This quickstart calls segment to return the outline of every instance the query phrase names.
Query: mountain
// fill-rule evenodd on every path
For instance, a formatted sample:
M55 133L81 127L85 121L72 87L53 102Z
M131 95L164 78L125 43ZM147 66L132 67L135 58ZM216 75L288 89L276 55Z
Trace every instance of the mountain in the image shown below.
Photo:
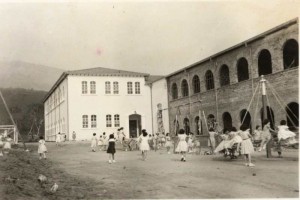
M55 68L34 64L18 61L14 61L10 62L0 61L0 88L18 88L33 89L38 90L49 91L51 87L52 87L64 70Z

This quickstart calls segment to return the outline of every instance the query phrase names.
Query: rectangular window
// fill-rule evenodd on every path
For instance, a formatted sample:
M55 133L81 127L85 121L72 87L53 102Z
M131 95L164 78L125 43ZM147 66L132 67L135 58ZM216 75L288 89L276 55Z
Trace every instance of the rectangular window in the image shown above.
M82 118L82 127L84 128L88 128L88 115L83 115Z
M127 86L128 94L133 94L132 82L127 82Z
M120 127L120 117L117 113L115 116L114 114L114 123L115 127Z
M112 127L112 122L111 115L106 115L106 127Z
M105 83L105 94L111 94L111 89L110 82L108 81L106 82Z
M140 94L140 82L135 82L135 94Z
M96 115L91 115L91 128L96 128L97 126L97 119Z
M82 94L87 94L88 91L87 86L87 81L82 81Z
M119 94L119 87L118 82L113 82L113 93L115 94Z
M90 84L90 94L96 94L96 82L95 81L91 81Z

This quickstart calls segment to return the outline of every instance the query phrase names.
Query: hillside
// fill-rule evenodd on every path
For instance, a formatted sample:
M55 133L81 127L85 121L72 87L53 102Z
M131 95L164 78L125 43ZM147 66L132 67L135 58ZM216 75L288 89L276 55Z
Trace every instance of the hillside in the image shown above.
M16 123L21 134L28 136L28 133L35 119L37 123L42 123L39 133L44 133L44 125L43 121L44 110L42 100L47 93L44 91L39 91L27 89L13 88L7 88L3 89L0 89L3 95L11 113ZM6 110L2 99L0 99L0 125L8 125L12 123ZM37 127L33 126L32 132L37 133ZM28 139L28 137L24 137L24 139Z
M61 69L59 69L45 66L22 62L18 61L10 62L0 61L0 88L21 88L39 90L49 91L52 86L62 73L64 71Z

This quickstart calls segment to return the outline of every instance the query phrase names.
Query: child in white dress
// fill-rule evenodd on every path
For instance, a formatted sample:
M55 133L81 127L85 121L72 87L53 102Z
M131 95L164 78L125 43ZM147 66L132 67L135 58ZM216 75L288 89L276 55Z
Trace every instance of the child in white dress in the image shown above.
M212 127L211 129L210 127L209 132L209 140L210 138L208 146L211 146L212 150L213 153L216 147L216 144L215 137L217 134Z
M172 145L171 140L171 136L170 138L169 133L166 133L166 144L165 145L167 149L168 154L170 154L170 149Z
M97 133L93 133L93 136L91 140L91 144L92 152L96 152L97 141L96 134Z
M140 137L139 136L140 145L140 149L142 153L142 160L145 161L147 157L147 151L151 150L150 149L149 144L149 139L148 134L144 128L142 131L142 133Z
M100 137L98 141L99 151L102 151L103 143L103 139L101 134Z
M41 161L42 157L42 155L44 159L46 159L46 155L47 149L45 145L45 141L43 136L40 136L40 139L38 143L39 143L38 150L39 158Z
M251 141L251 136L249 130L249 129L245 128L247 127L242 125L240 128L241 132L240 130L239 134L242 139L241 146L241 155L242 153L245 157L245 161L246 161L245 165L250 167L254 167L255 166L251 161L251 155L254 151L254 149L253 145Z
M194 138L193 137L193 133L190 132L188 136L187 135L188 139L188 143L187 141L188 147L188 153L192 153L193 151L194 143L193 142Z
M184 130L182 129L179 130L178 139L179 141L177 147L175 151L180 153L181 155L181 161L185 162L186 160L186 154L188 147L186 140L186 136L187 137Z
M12 140L9 135L8 135L5 140L4 147L3 146L4 152L5 153L9 153L9 151L11 148L11 144Z
M61 135L59 131L58 134L56 136L56 145L59 146L60 146L61 140Z
M108 139L105 132L103 132L103 150L106 151L107 150L108 140Z
M278 125L278 142L280 142L282 140L287 140L288 144L295 144L297 142L295 138L296 134L294 132L290 131L287 125L286 126L286 122L285 120L281 120L280 125L279 127Z

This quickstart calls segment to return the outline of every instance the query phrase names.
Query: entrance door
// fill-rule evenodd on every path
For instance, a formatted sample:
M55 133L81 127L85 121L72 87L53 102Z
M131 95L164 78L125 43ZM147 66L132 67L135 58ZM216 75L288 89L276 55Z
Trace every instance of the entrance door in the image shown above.
M137 136L137 120L129 120L129 130L130 138L136 138Z

